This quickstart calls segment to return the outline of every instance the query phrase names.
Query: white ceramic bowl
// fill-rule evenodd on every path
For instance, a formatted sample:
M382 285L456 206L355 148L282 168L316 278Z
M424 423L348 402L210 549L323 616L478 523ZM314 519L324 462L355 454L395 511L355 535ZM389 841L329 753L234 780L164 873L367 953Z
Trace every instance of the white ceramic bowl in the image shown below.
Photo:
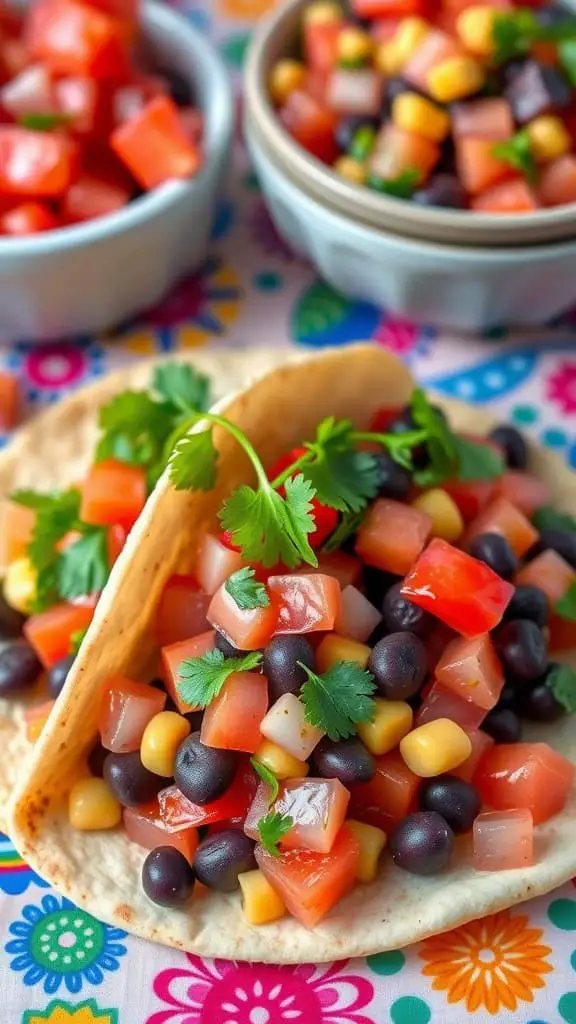
M576 302L576 240L545 245L481 248L423 242L401 235L367 226L320 202L289 176L283 163L277 161L249 116L245 125L247 141L271 214L280 234L296 251L310 259L324 278L343 294L382 306L395 314L453 329L474 331L509 324L537 326L556 316Z
M233 130L234 108L231 86L225 66L212 46L181 16L162 5L148 1L143 8L143 33L151 52L157 56L159 65L174 69L193 85L194 95L205 116L205 165L195 179L168 183L138 199L119 212L87 223L24 238L0 239L0 342L19 340L42 340L104 331L159 301L178 279L201 264L208 245L216 207L227 166Z

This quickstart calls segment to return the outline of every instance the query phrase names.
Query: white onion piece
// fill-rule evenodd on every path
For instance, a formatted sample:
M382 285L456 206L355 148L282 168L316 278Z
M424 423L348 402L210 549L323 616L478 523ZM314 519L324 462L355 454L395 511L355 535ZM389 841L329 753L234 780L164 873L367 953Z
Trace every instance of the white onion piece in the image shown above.
M337 69L331 73L327 87L326 101L331 110L344 115L358 115L375 116L380 112L383 92L383 79L376 71L369 69L350 70L344 69Z
M271 787L262 780L258 787L252 803L248 811L244 824L244 833L256 841L260 841L260 836L258 828L258 823L260 819L266 816L270 807Z
M57 107L51 79L46 69L41 65L31 65L2 87L0 91L0 100L4 108L15 118L31 114L57 114Z
M324 735L322 731L311 725L305 719L305 711L304 706L294 694L288 693L279 698L266 714L260 726L261 735L275 743L296 758L303 761L307 760L314 749Z
M196 574L201 588L206 594L213 595L230 575L242 567L243 561L240 553L227 548L216 536L207 533L203 537L200 544Z
M368 599L353 585L348 585L343 589L341 597L341 609L335 623L335 631L340 635L362 643L366 641L382 620L382 615Z

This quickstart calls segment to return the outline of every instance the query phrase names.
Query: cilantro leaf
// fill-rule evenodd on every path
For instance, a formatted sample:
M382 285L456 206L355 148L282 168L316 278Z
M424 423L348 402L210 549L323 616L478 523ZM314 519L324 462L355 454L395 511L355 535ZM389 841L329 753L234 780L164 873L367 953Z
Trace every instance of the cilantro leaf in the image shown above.
M535 184L537 177L536 163L532 151L530 136L526 130L521 130L508 140L495 144L492 149L493 155L521 172L526 178L530 184Z
M61 127L69 123L71 119L68 115L49 113L27 113L20 115L17 119L17 123L21 126L30 130L39 131L51 131L56 128Z
M270 599L264 584L255 580L255 569L247 566L230 575L225 582L225 589L230 595L240 610L249 610L270 606Z
M416 168L408 168L402 172L395 178L382 178L373 172L368 175L366 181L367 186L378 192L402 199L409 199L417 189L421 179L421 172Z
M60 556L56 547L65 535L77 526L80 503L80 491L72 488L68 490L45 495L27 491L15 491L10 500L37 511L31 539L27 547L27 553L38 575L33 611L42 611L59 599L57 562Z
M11 492L10 500L15 503L36 511L41 510L45 510L52 507L54 500L54 495L50 494L44 494L30 490L22 489Z
M558 43L558 50L561 66L572 87L576 87L576 39L566 39Z
M278 843L289 831L293 825L293 820L291 816L272 811L258 821L258 830L262 847L273 856L279 856L280 852L278 848Z
M269 806L277 799L279 792L279 784L278 780L271 770L254 756L250 759L252 766L263 782L270 787Z
M567 665L555 665L548 674L546 681L546 685L552 692L557 702L570 714L576 713L576 671L571 667Z
M198 490L209 491L214 487L217 477L217 465L218 455L213 440L213 430L209 429L191 433L180 439L176 445L169 464L170 479L177 490Z
M146 392L126 391L117 395L99 410L99 424L102 436L96 448L95 461L111 458L136 466L146 466L153 462L157 461L162 451L164 442L173 427L173 416L167 406L157 402Z
M422 389L418 388L413 392L411 406L412 416L416 424L427 432L426 446L429 457L429 463L427 467L415 473L414 478L416 483L426 487L442 482L452 475L456 459L456 452L455 439L446 421L439 411L433 407Z
M498 12L494 18L492 34L493 45L492 64L499 65L505 63L511 59L525 55L539 36L540 27L532 11L521 8L510 12Z
M301 662L297 662L308 677L301 690L300 698L305 708L305 717L308 722L326 733L331 740L345 739L356 734L356 723L371 720L374 713L374 701L372 695L376 689L374 678L371 673L363 669L356 661L342 661L335 664L323 675L318 675Z
M315 489L317 498L321 503L343 512L349 511L358 512L365 507L366 503L378 493L379 480L378 463L373 454L354 449L354 427L350 421L329 417L318 425L315 441L305 445L315 458L302 466L302 473Z
M85 595L100 592L104 587L110 571L108 552L107 530L101 526L88 529L86 533L60 553L57 563L58 588L60 597L69 600Z
M331 553L340 549L346 540L347 540L357 532L364 518L364 511L355 513L349 512L344 513L338 526L322 547L323 553Z
M315 496L311 484L300 474L285 481L285 499L270 486L262 482L259 491L245 484L237 489L225 502L219 516L223 529L231 533L233 543L240 547L245 559L269 567L281 561L291 569L303 561L316 567L317 560L308 540L308 536L314 529L311 498Z
M503 458L489 446L460 437L455 435L454 442L458 464L458 478L463 481L490 480L502 474L506 470Z
M562 618L569 621L576 621L576 580L571 585L566 593L556 604L555 609L556 613Z
M89 628L85 627L75 631L70 635L70 655L77 655L88 629Z
M576 517L566 512L561 512L550 506L545 506L536 510L532 517L532 522L536 529L540 532L547 529L558 529L572 531L576 531Z
M251 652L241 657L226 658L222 652L215 648L200 657L185 659L180 665L178 674L179 680L177 687L179 694L186 703L206 707L217 697L228 678L233 672L249 671L259 667L263 658L260 652Z
M204 411L208 409L210 404L210 381L208 377L196 371L189 365L176 362L168 362L157 367L152 380L152 388L158 395L174 409L175 413L187 415L191 412Z

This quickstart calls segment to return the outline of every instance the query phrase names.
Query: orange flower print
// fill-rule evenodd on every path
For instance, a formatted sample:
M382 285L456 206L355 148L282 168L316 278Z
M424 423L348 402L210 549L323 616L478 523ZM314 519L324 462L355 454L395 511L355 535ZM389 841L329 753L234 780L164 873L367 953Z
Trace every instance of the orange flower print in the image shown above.
M474 1012L483 1007L492 1015L504 1008L514 1012L520 1002L533 1002L533 990L546 986L542 976L551 972L553 968L547 960L552 948L541 943L542 929L529 928L529 918L525 915L512 915L506 910L429 939L422 944L419 955L427 964L422 970L423 975L435 978L431 986L438 991L446 991L448 1003L465 1002L468 1012Z
M273 8L277 0L218 0L218 7L220 15L229 19L250 21L254 20L263 15Z

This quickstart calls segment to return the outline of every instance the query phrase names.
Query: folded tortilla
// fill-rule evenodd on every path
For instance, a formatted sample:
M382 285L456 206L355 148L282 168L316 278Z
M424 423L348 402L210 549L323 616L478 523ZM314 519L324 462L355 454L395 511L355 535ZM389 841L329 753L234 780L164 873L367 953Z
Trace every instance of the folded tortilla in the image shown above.
M469 838L459 839L452 867L432 878L419 878L398 870L385 857L380 876L372 885L358 886L311 932L290 917L264 927L249 926L243 917L239 894L210 893L194 899L185 910L167 910L148 901L141 888L141 866L147 852L130 843L123 832L78 833L68 825L64 797L97 733L100 686L115 671L137 678L149 670L156 656L152 626L163 587L170 574L192 570L195 546L203 530L213 528L222 499L241 483L254 481L252 472L240 449L227 433L214 432L221 463L216 485L210 493L175 492L165 474L149 501L113 571L80 654L48 726L35 749L25 779L20 780L11 810L10 830L17 847L32 867L83 908L148 939L207 956L283 963L331 960L396 948L550 890L576 873L576 797L573 793L564 812L536 829L536 862L532 868L481 874L472 869ZM217 408L244 430L268 465L283 452L312 435L319 420L329 415L351 418L362 429L378 408L403 406L413 387L407 370L383 349L365 345L323 353L296 365L283 366ZM534 450L533 467L553 488L559 508L576 509L576 479L555 455ZM551 742L562 753L576 760L576 740L570 718L563 723L538 730L538 738ZM491 426L491 418L477 410L446 403L456 427L480 432Z
M114 395L126 389L144 389L148 387L155 369L162 360L141 360L76 393L58 405L40 414L17 432L7 449L0 454L0 499L17 489L29 487L41 491L69 487L84 475L92 460L98 435L98 409ZM26 737L24 717L27 709L49 699L45 686L41 683L32 693L23 698L0 698L0 831L6 828L7 803L14 784L32 748ZM187 362L211 378L212 392L217 399L245 385L255 376L277 364L285 355L282 350L212 351L208 349L185 353L170 357L180 362Z

